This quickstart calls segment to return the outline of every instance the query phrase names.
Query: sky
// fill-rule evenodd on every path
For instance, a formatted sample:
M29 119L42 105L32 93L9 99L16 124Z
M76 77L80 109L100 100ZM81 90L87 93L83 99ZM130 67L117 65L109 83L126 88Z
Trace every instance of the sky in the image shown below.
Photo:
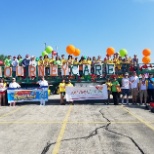
M65 54L67 58L66 47L71 44L80 49L81 55L88 56L96 56L100 55L104 58L108 47L113 47L116 52L124 48L127 50L129 56L133 57L134 54L137 54L140 62L142 62L142 53L143 49L148 48L151 50L151 62L154 62L154 0L24 0L0 0L0 54L16 56L20 53L24 58L27 53L39 57L44 50L46 42L46 46L52 46L59 55Z

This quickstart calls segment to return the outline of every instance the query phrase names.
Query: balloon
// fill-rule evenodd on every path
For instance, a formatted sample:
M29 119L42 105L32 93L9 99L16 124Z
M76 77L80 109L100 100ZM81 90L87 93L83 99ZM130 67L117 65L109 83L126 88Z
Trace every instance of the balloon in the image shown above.
M150 56L151 52L150 49L144 49L142 52L143 55L146 56Z
M106 49L108 50L106 52L108 53L106 54L110 56L114 54L115 50L114 48L110 47Z
M80 50L77 48L76 48L74 53L72 54L75 56L79 56L80 54Z
M43 58L46 54L47 55L49 54L45 51L43 51L42 54Z
M127 50L125 49L121 49L119 52L120 56L123 57L127 55Z
M55 55L53 56L57 55L57 52L53 50L52 53L52 55Z
M35 60L38 61L39 61L39 58L37 56Z
M142 58L142 62L145 64L146 64L150 63L151 60L149 56L146 56Z
M72 45L68 45L66 48L66 52L69 54L73 54L75 51L75 47Z
M47 46L45 50L49 55L53 50L54 49L50 46Z

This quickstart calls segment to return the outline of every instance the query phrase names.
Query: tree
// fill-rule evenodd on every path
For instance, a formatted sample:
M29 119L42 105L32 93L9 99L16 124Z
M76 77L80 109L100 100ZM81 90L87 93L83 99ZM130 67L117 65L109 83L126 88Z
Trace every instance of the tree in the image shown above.
M3 61L8 57L2 54L0 54L0 60Z

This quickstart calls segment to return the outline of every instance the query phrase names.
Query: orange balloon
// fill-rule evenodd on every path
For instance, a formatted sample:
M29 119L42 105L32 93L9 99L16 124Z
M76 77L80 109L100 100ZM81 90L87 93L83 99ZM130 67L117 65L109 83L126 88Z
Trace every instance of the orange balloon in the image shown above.
M146 56L142 58L142 62L145 64L146 64L150 63L151 59L149 56Z
M107 49L106 53L107 51L107 55L111 56L112 55L115 53L115 49L111 47L107 48Z
M144 56L150 56L151 52L150 49L144 49L142 53Z
M74 53L72 54L75 56L79 56L80 54L80 50L77 48L76 48Z
M72 45L68 45L66 48L66 52L69 54L73 54L75 51L75 47Z

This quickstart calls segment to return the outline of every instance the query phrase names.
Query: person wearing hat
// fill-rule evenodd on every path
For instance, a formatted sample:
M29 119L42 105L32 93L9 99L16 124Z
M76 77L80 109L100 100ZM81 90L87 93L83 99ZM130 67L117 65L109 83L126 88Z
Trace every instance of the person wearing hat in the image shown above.
M111 88L111 90L113 97L114 105L118 105L119 103L119 92L117 91L117 87L120 87L120 85L118 81L117 80L116 74L115 76L114 74Z
M15 77L16 77L16 67L19 66L19 62L17 58L15 57L17 56L13 56L12 65L12 76Z
M149 77L147 81L148 81L148 86L147 90L148 94L148 103L153 102L154 102L154 82L153 73L152 75L150 72Z
M132 97L132 101L133 103L137 103L138 91L139 78L138 77L136 71L134 71L132 75L129 79L130 79L130 85Z
M13 89L22 87L17 83L15 78L12 78L12 82L9 84L9 88L13 88ZM13 100L11 103L10 101L10 106L15 106L16 104L15 100L14 102Z
M129 74L127 72L123 75L125 76L122 78L122 88L121 86L122 92L122 98L121 103L123 104L125 101L125 94L126 96L126 103L129 104L129 97L130 89L130 85L129 76L128 78Z

